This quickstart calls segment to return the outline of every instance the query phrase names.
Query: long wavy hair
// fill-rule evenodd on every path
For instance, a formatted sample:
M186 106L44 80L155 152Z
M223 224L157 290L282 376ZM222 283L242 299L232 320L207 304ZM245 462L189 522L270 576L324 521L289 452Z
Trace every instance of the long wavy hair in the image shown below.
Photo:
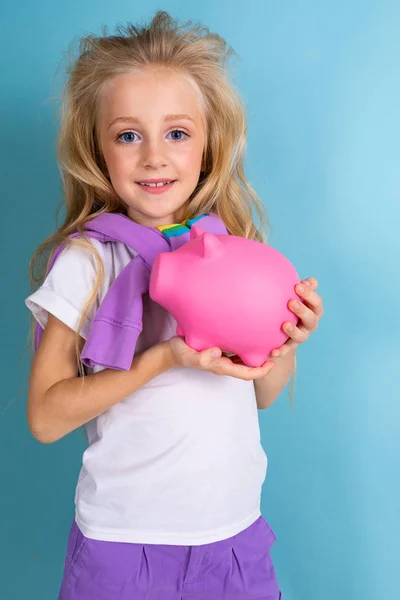
M60 227L40 244L31 260L29 269L32 292L43 283L53 250L60 245L75 244L89 249L94 255L97 266L97 279L83 311L76 336L76 349L80 375L84 375L79 349L79 334L95 302L104 273L103 265L99 254L84 233L82 226L94 217L103 213L126 213L126 206L117 195L109 179L99 140L97 120L99 97L112 78L135 70L152 67L164 67L181 73L199 91L206 122L206 138L199 181L188 202L184 220L212 211L220 217L231 234L267 243L267 229L270 225L266 208L245 178L243 162L246 145L246 121L243 101L229 78L228 59L237 53L218 35L210 32L207 27L188 21L180 26L166 11L157 11L151 22L140 27L129 23L117 26L115 35L108 35L105 26L99 36L91 34L79 39L78 57L72 56L67 68L67 78L62 91L59 132L57 142L57 160L60 170L64 192L61 207L65 208L65 218ZM78 231L82 239L72 239L68 237L73 231ZM32 317L32 344L35 323ZM293 384L296 367L295 363L293 373ZM292 403L293 385L290 396Z

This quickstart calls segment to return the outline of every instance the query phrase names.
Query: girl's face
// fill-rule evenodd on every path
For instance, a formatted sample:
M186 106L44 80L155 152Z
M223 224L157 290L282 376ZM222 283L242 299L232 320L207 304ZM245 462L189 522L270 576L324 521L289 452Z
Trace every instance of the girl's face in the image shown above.
M160 68L154 68L117 76L106 86L99 100L98 110L100 142L111 182L117 194L127 206L129 217L140 224L152 227L180 222L186 205L199 180L205 139L204 117L197 93L181 74ZM137 182L150 179L160 179L175 182L161 193L151 193Z

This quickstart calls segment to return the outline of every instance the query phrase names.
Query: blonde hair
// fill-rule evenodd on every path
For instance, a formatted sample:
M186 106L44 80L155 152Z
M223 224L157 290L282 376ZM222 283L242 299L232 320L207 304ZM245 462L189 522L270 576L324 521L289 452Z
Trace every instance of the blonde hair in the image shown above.
M78 56L67 68L68 77L63 90L61 106L61 120L57 148L57 156L63 184L66 214L63 224L38 247L31 260L30 267L31 286L33 290L43 282L50 257L54 249L62 244L78 244L93 252L97 266L97 279L82 315L76 337L77 357L81 376L84 372L79 353L79 333L95 302L103 276L103 264L97 251L84 234L83 225L98 214L118 212L126 214L126 208L114 190L107 176L106 164L100 147L97 120L99 97L112 79L137 69L160 67L176 71L184 75L200 92L206 123L206 143L204 149L202 169L198 183L188 202L184 220L212 211L220 217L231 234L267 243L266 227L270 223L265 207L246 179L243 164L246 141L246 122L243 102L228 77L227 60L236 53L221 37L200 24L192 25L191 21L179 26L166 11L158 11L147 26L138 27L130 23L125 26L117 26L116 35L108 35L105 27L101 36L89 35L80 39ZM67 239L73 231L78 231L83 239ZM259 226L255 224L254 217L259 218Z

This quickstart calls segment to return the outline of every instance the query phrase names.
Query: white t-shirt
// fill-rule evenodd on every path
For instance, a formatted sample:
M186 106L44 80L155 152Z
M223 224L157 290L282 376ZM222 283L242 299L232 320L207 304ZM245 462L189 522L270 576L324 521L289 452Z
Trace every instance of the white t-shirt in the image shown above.
M235 535L249 526L260 516L260 496L267 469L267 458L261 445L258 415L253 382L191 368L175 368L163 373L85 425L90 444L84 453L75 497L76 521L85 536L98 540L159 544L198 545L219 541ZM70 245L61 254L41 287L24 301L39 323L45 327L49 311L76 332L81 312L95 283L96 263L91 251ZM143 329L136 346L137 353L176 335L176 320L146 294L143 298ZM122 243L103 243L92 240L104 262L105 276L92 316L115 278L134 256L134 252ZM82 337L86 338L90 327L90 317L82 332ZM96 367L88 373L100 371L102 367Z

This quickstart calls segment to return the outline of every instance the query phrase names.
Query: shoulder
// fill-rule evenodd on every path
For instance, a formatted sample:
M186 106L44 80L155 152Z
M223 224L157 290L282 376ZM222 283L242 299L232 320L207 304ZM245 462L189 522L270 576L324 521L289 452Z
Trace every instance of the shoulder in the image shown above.
M95 267L97 257L103 261L105 257L104 244L95 239L91 239L87 242L80 238L73 238L65 242L62 247L55 250L56 255L51 271L60 270L68 271L74 268L84 267L89 269Z
M89 243L80 238L74 238L60 251L49 274L54 273L65 273L65 274L77 272L81 275L91 278L98 273L99 269L98 260L102 262L104 269L104 277L114 279L122 269L135 257L136 253L126 245L120 242L103 242L93 238L89 238Z
M89 328L90 320L99 306L113 281L120 271L130 259L128 250L119 244L104 243L92 238L89 244L80 239L72 239L59 252L41 286L24 301L42 327L47 323L48 313L52 314L72 329L77 331L82 313L95 290L92 308L88 319L83 328L81 335L86 338ZM103 263L102 276L99 267L99 260Z
M82 313L90 299L94 298L90 313L81 333L82 337L86 338L90 325L90 321L96 311L99 307L113 281L134 256L133 251L122 243L104 242L91 238L89 244L80 238L73 238L73 241L67 243L58 254L42 285L24 301L42 327L47 323L48 313L51 313L71 328L76 331L78 327ZM102 274L99 268L99 258L103 265Z

